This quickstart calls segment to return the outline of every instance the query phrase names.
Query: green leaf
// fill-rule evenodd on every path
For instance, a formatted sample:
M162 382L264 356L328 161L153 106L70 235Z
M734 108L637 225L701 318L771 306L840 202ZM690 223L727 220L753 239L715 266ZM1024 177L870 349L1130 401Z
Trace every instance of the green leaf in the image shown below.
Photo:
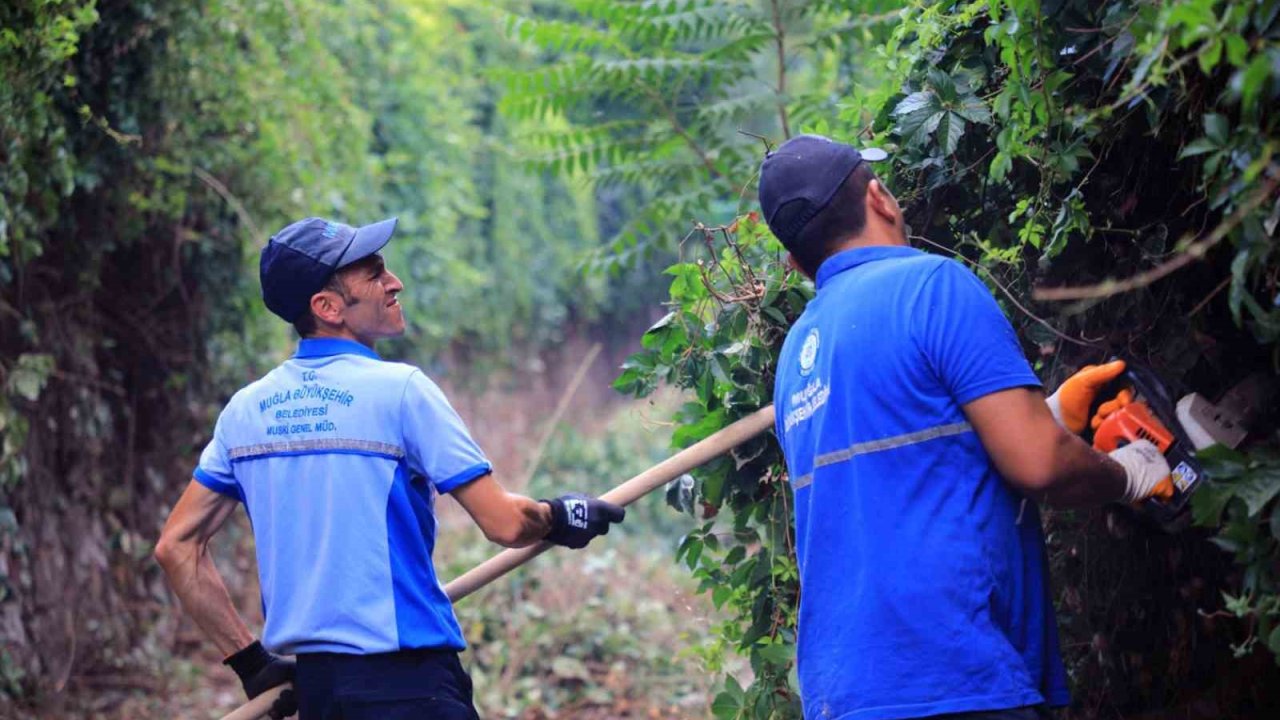
M1236 482L1235 494L1245 501L1249 518L1257 517L1266 505L1280 493L1280 467L1272 466L1263 466L1251 470L1245 479Z
M1225 116L1215 113L1205 114L1203 119L1204 125L1208 139L1212 141L1219 147L1227 145L1229 141L1229 124Z
M1230 34L1225 38L1227 59L1230 64L1236 67L1243 66L1247 57L1249 49L1248 43L1239 34Z
M745 558L746 548L740 544L731 549L724 559L724 565L735 565L740 562Z
M929 84L935 89L937 94L943 101L948 103L956 101L958 97L957 87L954 79L945 72L937 68L930 68L927 73Z
M718 694L712 702L711 709L714 716L719 720L735 720L739 718L744 709L745 693L734 677L728 676L725 683L725 690Z
M989 177L996 182L1001 182L1006 178L1008 173L1012 166L1011 158L1005 152L997 152L992 161L989 170Z
M795 654L795 646L783 643L775 643L764 645L757 645L754 652L767 662L777 665L785 665L793 661Z
M673 432L672 444L677 447L686 447L714 433L725 425L725 410L721 408L705 415L694 422L683 424Z
M1219 145L1213 141L1207 138L1200 138L1186 145L1178 155L1178 160L1215 151L1219 149Z
M52 355L45 354L23 353L18 357L18 361L10 373L8 380L8 388L10 392L32 402L36 401L39 397L54 369L54 360Z
M1247 112L1252 110L1256 104L1260 92L1271 75L1272 63L1267 53L1259 53L1242 72L1240 79L1240 92L1243 106Z
M1197 62L1201 70L1206 74L1210 74L1219 63L1223 52L1224 44L1220 38L1215 38L1204 45L1197 54Z
M1222 514L1230 500L1235 496L1229 485L1205 480L1191 498L1192 516L1195 524L1206 527L1216 527L1220 524Z
M1249 458L1245 454L1237 450L1218 444L1197 451L1196 457L1207 474L1217 481L1224 481L1242 476L1248 470Z
M670 311L647 329L646 333L655 331L670 325L677 316L677 311Z
M893 116L901 116L910 114L926 108L934 108L938 107L933 94L926 91L913 93L900 101L893 111Z
M1252 605L1251 598L1246 594L1235 596L1223 591L1224 607L1226 611L1238 617L1246 617L1252 613Z
M938 141L943 150L944 154L948 156L954 154L965 131L966 122L959 114L948 112L943 114L941 122L938 127Z
M979 98L972 96L965 97L963 104L955 110L956 114L971 122L983 124L989 124L993 121L991 112L985 103Z

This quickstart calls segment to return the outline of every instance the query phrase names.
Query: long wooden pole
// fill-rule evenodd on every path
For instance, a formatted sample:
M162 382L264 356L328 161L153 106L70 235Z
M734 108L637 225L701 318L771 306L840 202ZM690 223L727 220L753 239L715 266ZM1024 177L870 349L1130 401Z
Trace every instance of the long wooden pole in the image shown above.
M749 415L624 482L600 496L604 500L623 506L629 505L645 495L690 471L729 451L771 427L774 421L774 407L770 405ZM447 584L444 591L452 602L457 602L549 549L550 543L543 542L524 548L504 550ZM224 720L257 720L265 715L281 692L290 686L282 685L260 695L221 719Z

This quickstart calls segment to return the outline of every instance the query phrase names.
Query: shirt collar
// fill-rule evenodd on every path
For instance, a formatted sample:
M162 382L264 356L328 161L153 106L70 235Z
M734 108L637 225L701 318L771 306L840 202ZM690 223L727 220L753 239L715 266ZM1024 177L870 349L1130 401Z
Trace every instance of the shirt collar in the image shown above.
M908 246L890 245L878 245L876 246L860 247L842 251L826 259L821 265L818 270L815 282L819 290L835 276L845 271L866 263L890 258L907 257L922 254L920 250Z
M305 338L300 341L294 358L306 358L323 357L344 354L356 354L372 359L381 360L380 356L372 349L356 341L343 338Z

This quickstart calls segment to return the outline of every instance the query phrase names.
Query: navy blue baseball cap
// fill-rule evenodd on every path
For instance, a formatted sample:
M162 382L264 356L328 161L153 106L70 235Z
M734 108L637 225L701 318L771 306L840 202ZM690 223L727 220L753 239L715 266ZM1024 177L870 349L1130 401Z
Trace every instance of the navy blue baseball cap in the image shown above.
M761 166L758 194L764 217L771 231L788 249L796 244L805 225L827 206L836 192L853 170L864 161L876 162L886 158L888 153L876 148L858 149L819 135L799 135L789 139L774 151L767 153Z
M291 323L298 319L309 307L311 297L322 289L334 272L380 251L393 235L398 219L392 218L358 228L321 218L311 217L290 224L272 237L262 251L260 263L260 279L264 303L272 312Z

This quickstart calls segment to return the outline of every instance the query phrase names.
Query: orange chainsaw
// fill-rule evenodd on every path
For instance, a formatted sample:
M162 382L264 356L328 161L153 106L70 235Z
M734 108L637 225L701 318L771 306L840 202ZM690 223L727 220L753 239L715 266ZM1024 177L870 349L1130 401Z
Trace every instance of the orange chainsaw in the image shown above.
M1194 395L1190 395L1175 406L1165 385L1150 369L1126 361L1126 372L1099 395L1100 399L1123 397L1119 408L1107 415L1094 427L1093 446L1100 451L1108 452L1140 439L1150 441L1164 454L1171 469L1171 475L1158 486L1154 494L1140 504L1141 511L1168 531L1176 529L1187 510L1188 501L1204 478L1204 472L1194 453L1201 445L1192 442L1179 417L1189 417L1185 411ZM1090 415L1096 419L1100 403Z

